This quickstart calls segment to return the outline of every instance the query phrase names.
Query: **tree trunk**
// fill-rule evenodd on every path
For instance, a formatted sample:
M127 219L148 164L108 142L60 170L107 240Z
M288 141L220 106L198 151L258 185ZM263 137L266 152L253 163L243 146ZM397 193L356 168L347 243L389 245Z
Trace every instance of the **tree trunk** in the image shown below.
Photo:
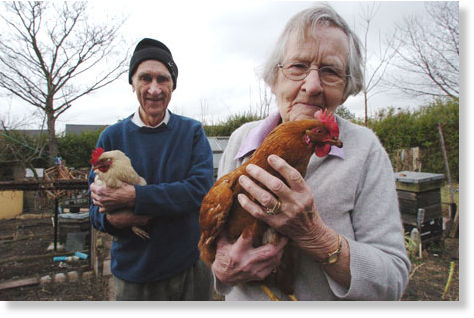
M54 115L53 106L52 108L52 101L47 103L51 105L48 105L46 113L47 117L48 139L48 165L51 166L55 164L55 159L58 155L59 157L58 149L58 145L57 140L55 134L55 123L56 119Z

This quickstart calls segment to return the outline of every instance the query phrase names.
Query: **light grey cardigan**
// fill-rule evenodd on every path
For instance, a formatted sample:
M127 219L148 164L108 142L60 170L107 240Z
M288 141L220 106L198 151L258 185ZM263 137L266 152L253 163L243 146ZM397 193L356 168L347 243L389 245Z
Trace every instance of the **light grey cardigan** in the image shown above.
M340 130L340 138L343 142L344 159L332 156L320 158L313 155L310 160L305 179L307 183L313 191L315 203L321 216L325 223L347 239L350 247L350 261L351 281L349 290L343 287L329 277L318 263L300 250L299 263L296 270L295 293L298 300L399 300L408 283L410 262L405 251L403 233L392 167L388 155L373 132L366 128L337 117ZM234 160L235 156L250 130L262 122L258 121L245 124L233 133L221 159L218 172L219 177L233 170L242 164L242 160ZM267 296L261 291L258 285L244 284L229 286L216 281L216 290L225 296L225 300L268 300ZM278 297L285 298L279 290L272 289Z

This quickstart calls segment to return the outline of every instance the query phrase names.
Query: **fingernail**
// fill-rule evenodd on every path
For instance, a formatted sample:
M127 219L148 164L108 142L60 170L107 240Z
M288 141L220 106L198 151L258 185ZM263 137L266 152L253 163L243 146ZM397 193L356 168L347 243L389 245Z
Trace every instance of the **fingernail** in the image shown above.
M273 155L273 154L269 156L268 159L269 162L274 163L277 161L276 155Z
M248 177L244 175L241 175L239 178L239 183L244 184L247 182L248 182Z

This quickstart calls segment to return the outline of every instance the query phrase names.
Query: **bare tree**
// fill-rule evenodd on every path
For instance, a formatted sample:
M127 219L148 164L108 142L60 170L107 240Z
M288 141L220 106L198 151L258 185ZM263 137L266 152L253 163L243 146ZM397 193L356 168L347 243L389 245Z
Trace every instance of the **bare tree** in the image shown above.
M39 178L34 167L39 164L48 162L47 145L47 136L45 128L45 115L38 108L32 113L24 114L16 116L11 115L11 105L7 111L0 114L0 164L12 161L16 162L24 169L28 168L32 171L35 178ZM41 122L39 133L35 131L29 131L25 129L33 119Z
M398 31L396 39L399 46L396 51L397 58L393 64L395 70L388 81L389 85L413 96L422 96L459 98L459 87L458 83L459 73L459 5L457 1L449 2L426 2L425 6L428 17L424 19L413 17L407 18L402 25L397 26Z
M258 114L257 114L260 118L264 118L268 116L270 110L270 106L272 103L273 95L269 87L264 84L262 80L260 80L259 83L259 104L256 106L259 106Z
M362 91L363 95L365 116L364 121L365 126L367 126L368 114L368 102L370 97L376 94L376 92L381 92L380 87L386 71L395 53L393 39L389 39L386 43L383 43L381 34L378 35L379 39L378 43L379 45L378 51L370 50L374 52L369 57L369 33L371 29L371 23L377 12L380 7L380 3L374 3L364 4L361 15L360 15L362 23L364 37L363 50L364 54L363 69L365 84Z
M272 102L273 98L273 94L268 86L261 79L258 84L258 100L254 103L252 100L252 89L249 85L249 105L250 113L255 115L259 118L264 118L268 116ZM253 111L253 105L255 105L255 111Z
M0 87L22 100L44 112L48 131L48 150L50 163L54 163L54 159L58 154L58 147L55 132L55 124L58 117L71 107L73 102L81 97L109 84L126 72L126 64L129 52L123 52L118 32L123 20L115 24L108 21L101 25L95 25L87 18L87 2L66 2L5 2L1 15L6 28L0 35ZM116 57L117 52L121 52L121 56Z
M29 168L32 172L35 178L39 179L35 169L35 163L38 161L44 161L47 156L45 151L46 145L46 139L44 135L31 136L14 129L24 125L24 123L27 119L25 118L17 122L10 122L0 118L0 161L8 162L9 161L14 161L19 163L23 169ZM8 124L10 128L6 128Z

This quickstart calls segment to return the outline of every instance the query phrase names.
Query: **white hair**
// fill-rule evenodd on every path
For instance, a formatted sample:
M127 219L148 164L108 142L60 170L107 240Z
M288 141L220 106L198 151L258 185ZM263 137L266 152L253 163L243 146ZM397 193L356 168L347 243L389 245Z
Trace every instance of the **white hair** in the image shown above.
M304 10L298 13L291 18L279 38L272 52L263 67L262 77L266 84L273 88L276 81L278 69L277 65L283 61L288 43L291 36L297 36L299 41L304 41L308 31L310 36L316 34L318 26L325 25L338 27L347 35L349 47L348 62L346 68L346 75L349 75L344 91L344 99L351 95L356 95L362 90L364 83L363 79L361 47L358 37L351 30L344 20L333 8L326 4L320 4Z

